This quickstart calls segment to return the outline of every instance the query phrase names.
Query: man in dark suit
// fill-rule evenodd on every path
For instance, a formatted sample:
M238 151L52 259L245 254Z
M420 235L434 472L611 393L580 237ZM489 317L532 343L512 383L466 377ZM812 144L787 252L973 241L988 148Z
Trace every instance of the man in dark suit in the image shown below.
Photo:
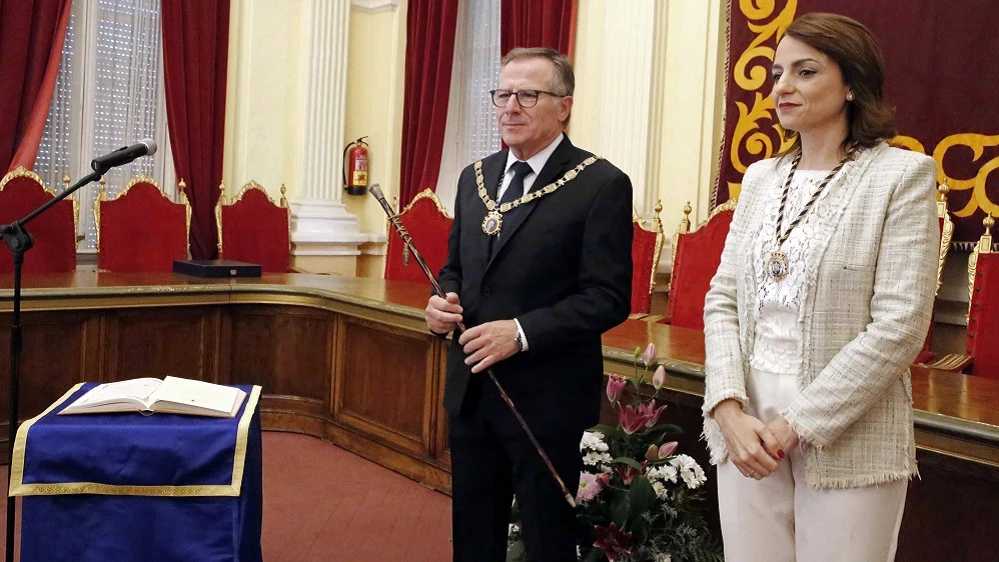
M448 359L444 404L449 414L449 435L452 458L454 561L501 561L505 558L512 494L516 494L522 517L522 530L530 559L547 561L576 560L576 518L554 479L484 371L491 367L545 450L571 494L576 494L582 462L578 444L585 429L597 423L602 393L601 333L625 320L630 309L632 188L629 178L613 165L573 146L562 131L570 118L574 80L571 62L551 49L514 49L504 58L498 89L491 92L503 140L509 148L466 168L460 176L448 257L439 278L448 298L431 297L425 313L429 329L441 335L453 331L461 320L470 328L452 343Z

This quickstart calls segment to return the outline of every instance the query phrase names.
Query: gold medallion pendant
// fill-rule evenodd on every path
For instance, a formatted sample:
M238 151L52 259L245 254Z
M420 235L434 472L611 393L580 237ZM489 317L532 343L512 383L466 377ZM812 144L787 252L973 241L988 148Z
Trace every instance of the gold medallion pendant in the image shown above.
M490 236L498 235L502 226L502 214L495 210L487 213L482 223L482 229L484 233Z
M788 273L789 267L788 256L784 252L778 251L774 251L770 255L767 265L767 272L774 281L781 281Z
M482 171L482 160L475 162L473 166L477 185L478 195L488 211L481 225L482 230L486 235L493 236L499 235L502 225L503 214L524 204L529 203L556 191L562 186L577 177L585 168L599 160L597 156L591 156L579 164L566 172L562 178L539 189L534 189L515 200L499 204L489 196L485 186Z

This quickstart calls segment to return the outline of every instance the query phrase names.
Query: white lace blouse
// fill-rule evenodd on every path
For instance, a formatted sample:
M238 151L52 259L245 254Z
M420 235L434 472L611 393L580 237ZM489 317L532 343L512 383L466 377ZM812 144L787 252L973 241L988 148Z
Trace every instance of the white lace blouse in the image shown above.
M770 197L763 227L759 230L753 246L757 289L756 306L754 312L756 323L754 347L750 362L752 368L782 375L798 376L802 367L802 347L803 335L800 313L807 284L805 262L808 258L810 242L825 215L826 201L830 192L835 190L838 178L833 178L803 220L791 233L780 249L788 256L788 273L782 280L776 281L767 274L766 263L776 244L775 238L776 222L782 191L779 190ZM784 232L828 174L828 170L797 170L791 182L782 228Z

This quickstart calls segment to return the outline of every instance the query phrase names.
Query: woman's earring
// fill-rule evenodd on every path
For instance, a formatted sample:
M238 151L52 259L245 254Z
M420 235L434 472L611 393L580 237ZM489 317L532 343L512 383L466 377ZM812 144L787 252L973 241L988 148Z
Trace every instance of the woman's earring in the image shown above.
M853 101L854 99L854 94L851 92L849 92L846 97L847 101Z

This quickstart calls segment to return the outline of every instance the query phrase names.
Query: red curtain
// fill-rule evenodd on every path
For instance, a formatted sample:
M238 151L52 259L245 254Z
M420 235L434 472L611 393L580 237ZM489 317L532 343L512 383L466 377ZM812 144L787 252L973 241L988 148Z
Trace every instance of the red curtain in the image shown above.
M573 54L577 0L501 0L501 53L505 54L515 47L549 47L567 55L571 58Z
M0 109L0 171L5 172L19 165L29 168L33 166L49 109L57 76L71 4L71 0L0 0Z
M968 247L982 235L985 212L999 215L999 175L993 172L999 165L999 115L995 101L995 86L999 79L999 37L994 28L995 0L964 0L960 2L896 0L888 10L879 3L850 0L782 0L754 3L730 1L725 132L719 182L712 203L720 204L739 191L742 175L752 162L772 156L780 147L776 118L769 95L773 85L769 79L773 51L787 26L796 16L817 11L840 13L856 19L872 30L885 56L885 99L895 107L900 133L894 143L935 157L938 167L938 182L947 181L950 188L948 205L955 218L954 241Z
M218 187L222 180L227 64L230 6L229 0L206 1L202 0L162 0L163 45L166 103L170 138L177 177L184 179L187 185L187 196L192 207L190 242L192 259L214 259L217 255L217 235L214 217L214 208L219 195Z
M458 0L412 0L408 3L405 90L399 202L404 207L424 188L435 189L439 174L447 117L458 6Z

